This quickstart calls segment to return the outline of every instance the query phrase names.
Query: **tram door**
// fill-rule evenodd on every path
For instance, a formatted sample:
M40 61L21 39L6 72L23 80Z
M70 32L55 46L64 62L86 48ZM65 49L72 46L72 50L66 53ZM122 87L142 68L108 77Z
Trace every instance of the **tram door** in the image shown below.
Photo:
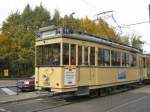
M150 77L150 58L147 58L146 62L147 66L147 75L149 79Z
M143 80L144 76L143 75L143 60L141 56L139 59L139 75L141 80Z
M96 47L90 47L90 69L89 67L90 71L90 85L95 85L96 83L96 74L95 69L96 71L95 67L95 62L96 64L95 59L96 52L94 51L96 51L95 48Z
M96 84L96 76L95 67L91 67L90 70L90 81L91 83L89 84L94 85Z
M88 56L89 52L89 47L87 46L81 47L83 46L78 46L78 65L85 65L83 66L79 66L78 69L78 82L80 86L85 86L89 85L90 79L90 74L89 63L88 58L89 60L89 54Z

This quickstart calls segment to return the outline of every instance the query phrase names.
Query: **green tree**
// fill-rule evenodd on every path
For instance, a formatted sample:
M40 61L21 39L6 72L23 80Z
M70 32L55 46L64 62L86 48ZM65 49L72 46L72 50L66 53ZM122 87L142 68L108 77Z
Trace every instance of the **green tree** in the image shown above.
M48 9L46 9L41 5L39 6L37 6L33 11L33 16L32 21L33 19L33 24L32 22L33 28L34 26L36 30L37 30L42 27L44 27L50 25L51 25L51 20L50 13L46 10Z
M52 24L56 26L62 26L62 19L60 15L60 12L56 9L55 9L53 17L51 21Z
M13 50L9 50L6 54L7 55L9 55L9 67L11 70L11 74L23 76L26 75L30 75L34 73L34 55L35 35L38 30L38 28L50 25L51 23L50 14L42 5L38 6L33 10L30 7L30 5L27 5L21 14L17 11L17 12L11 14L2 25L2 32L5 34L7 34L9 39L8 40L9 44L15 46ZM0 51L0 54L3 54L4 52L5 51ZM5 45L5 48L9 47Z
M141 41L141 36L133 35L132 35L131 39L131 43L132 47L134 47L142 50L142 47L144 43L145 42Z

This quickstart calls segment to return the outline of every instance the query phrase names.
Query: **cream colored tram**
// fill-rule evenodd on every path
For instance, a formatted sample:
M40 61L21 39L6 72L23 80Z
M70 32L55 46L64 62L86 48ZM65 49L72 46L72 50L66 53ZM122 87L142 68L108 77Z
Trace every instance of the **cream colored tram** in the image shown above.
M87 34L81 33L74 33L66 28L47 27L39 29L39 36L36 41L36 58L35 77L36 89L40 90L45 89L49 90L55 93L63 93L70 92L74 93L78 95L84 95L89 94L91 90L98 90L102 88L113 87L121 85L132 84L144 79L147 76L143 76L143 72L144 70L142 65L143 61L138 61L143 59L143 56L140 50L135 48L118 43L102 38Z
M142 60L142 64L140 65L143 65L139 67L143 68L142 72L143 76L143 82L145 83L149 83L150 81L150 55L148 54L143 54Z

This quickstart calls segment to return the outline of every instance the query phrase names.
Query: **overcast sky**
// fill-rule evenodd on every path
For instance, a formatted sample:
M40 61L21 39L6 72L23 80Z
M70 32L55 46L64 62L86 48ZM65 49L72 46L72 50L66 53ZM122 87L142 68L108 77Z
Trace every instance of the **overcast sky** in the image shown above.
M113 10L114 11L113 13L116 20L119 25L124 25L133 24L135 23L149 21L149 16L148 5L150 4L150 0L1 0L0 7L0 25L6 19L11 12L15 12L17 10L21 12L28 3L29 3L32 8L42 3L44 7L46 7L51 14L53 14L54 10L57 9L59 10L62 16L64 16L66 14L70 14L73 12L75 12L74 16L75 18L79 18L87 16L92 19L96 19L96 14L100 13L100 12ZM141 35L143 41L147 42L148 43L144 45L144 50L148 52L150 52L150 23L146 24L144 24L132 26L124 28L121 29L123 33L123 34L136 32L136 34ZM116 25L113 21L112 18L106 18L106 19L112 26L116 27ZM117 31L120 31L118 28Z

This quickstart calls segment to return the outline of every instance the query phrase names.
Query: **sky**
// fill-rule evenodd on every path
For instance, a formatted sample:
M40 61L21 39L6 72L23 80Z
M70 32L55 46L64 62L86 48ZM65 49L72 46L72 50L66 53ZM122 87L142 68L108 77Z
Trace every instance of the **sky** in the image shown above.
M32 8L41 4L52 14L53 14L54 10L57 9L60 11L62 17L66 14L70 14L75 11L74 17L77 18L81 18L87 16L91 19L93 20L97 18L97 14L102 12L109 11L113 11L113 13L114 17L117 22L117 24L115 23L112 18L107 16L108 15L101 15L101 17L105 18L108 23L112 26L116 28L116 31L124 35L125 34L136 34L142 36L142 38L141 38L145 43L143 47L144 51L149 52L150 52L150 23L148 23L137 25L122 27L120 30L117 26L118 23L118 25L123 26L136 23L142 22L149 21L149 12L148 5L150 4L150 0L0 0L0 26L3 22L8 16L9 15L13 12L17 11L22 12L25 6L29 3Z

